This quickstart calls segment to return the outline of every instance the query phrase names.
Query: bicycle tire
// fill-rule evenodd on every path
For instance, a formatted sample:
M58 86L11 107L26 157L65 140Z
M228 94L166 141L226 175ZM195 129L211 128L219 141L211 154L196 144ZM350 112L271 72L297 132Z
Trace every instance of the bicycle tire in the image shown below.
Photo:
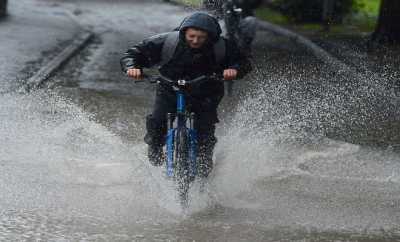
M175 140L175 178L177 185L177 189L179 198L182 205L186 206L188 201L188 194L190 182L189 171L189 148L188 133L186 128L182 128L177 130Z

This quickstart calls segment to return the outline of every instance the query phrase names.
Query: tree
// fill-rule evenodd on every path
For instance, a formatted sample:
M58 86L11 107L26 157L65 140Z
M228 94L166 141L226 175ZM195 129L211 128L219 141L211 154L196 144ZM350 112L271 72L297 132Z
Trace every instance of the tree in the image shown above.
M324 29L325 31L329 31L330 27L330 25L332 22L333 17L335 8L335 5L334 0L324 0L323 3L323 7L322 18Z
M376 42L385 43L400 43L400 0L381 0L380 12L377 25L374 33L372 36L372 40Z
M7 0L0 0L0 17L4 16L6 15L7 5Z

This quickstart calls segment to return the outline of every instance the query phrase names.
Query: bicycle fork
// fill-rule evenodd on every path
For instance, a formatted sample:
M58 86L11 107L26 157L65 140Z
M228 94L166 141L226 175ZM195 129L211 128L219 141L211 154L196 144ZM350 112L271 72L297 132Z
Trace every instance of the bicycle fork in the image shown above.
M174 177L174 164L175 142L176 134L178 129L187 129L186 135L187 133L188 155L188 173L189 177L194 178L197 174L197 143L197 132L194 127L195 118L195 114L191 113L189 117L189 129L186 125L185 108L185 101L184 94L178 91L177 96L177 128L174 128L174 116L171 112L167 114L167 128L168 128L166 140L166 144L167 158L166 162L167 174L168 177Z
M167 158L166 162L167 174L168 177L172 177L174 174L174 164L173 166L174 160L174 145L176 129L174 128L173 127L173 118L171 113L168 113L167 120L168 129L167 133L166 144Z
M188 134L189 142L189 163L190 161L189 168L189 175L192 179L193 178L197 175L197 149L198 145L197 140L197 131L194 129L195 115L194 113L191 113L189 122L190 122L189 130Z

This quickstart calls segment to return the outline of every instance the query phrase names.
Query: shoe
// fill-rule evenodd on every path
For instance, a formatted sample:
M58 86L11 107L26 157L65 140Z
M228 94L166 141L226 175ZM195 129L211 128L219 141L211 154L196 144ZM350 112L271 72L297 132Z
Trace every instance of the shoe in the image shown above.
M158 146L154 146L150 145L148 147L148 156L150 164L154 166L160 166L163 164L164 160L163 151L162 147Z

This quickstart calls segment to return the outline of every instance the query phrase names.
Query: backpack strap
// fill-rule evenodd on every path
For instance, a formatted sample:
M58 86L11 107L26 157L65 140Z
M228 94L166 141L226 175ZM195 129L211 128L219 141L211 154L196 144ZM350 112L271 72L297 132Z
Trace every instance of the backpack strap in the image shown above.
M172 58L174 54L176 49L179 42L179 31L172 31L174 32L169 32L165 41L162 48L161 56L161 60L159 64L160 68L161 67L168 63Z

